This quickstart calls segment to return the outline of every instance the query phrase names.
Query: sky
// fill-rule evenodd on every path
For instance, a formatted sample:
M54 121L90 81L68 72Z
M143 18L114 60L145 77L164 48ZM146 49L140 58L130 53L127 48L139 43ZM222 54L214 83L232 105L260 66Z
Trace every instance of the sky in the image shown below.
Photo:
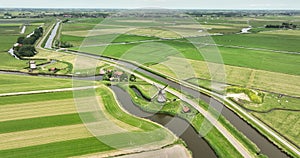
M178 9L293 9L300 10L300 0L0 0L0 8L128 8L132 9L141 8L155 8Z

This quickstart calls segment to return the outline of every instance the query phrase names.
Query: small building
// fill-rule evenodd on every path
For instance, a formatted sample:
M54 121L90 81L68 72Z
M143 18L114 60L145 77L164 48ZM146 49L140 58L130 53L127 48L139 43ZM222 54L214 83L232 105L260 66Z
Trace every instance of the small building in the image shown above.
M119 76L123 75L123 72L119 71L115 71L117 72L114 72L114 76L117 77L121 77Z
M29 62L29 68L32 70L37 69L36 62L32 60Z
M117 79L121 79L120 78L124 73L120 71L115 71L114 73L113 71L112 77Z
M99 73L101 75L105 75L106 73L106 71L102 69L101 69Z
M184 106L182 110L184 113L189 113L190 112L190 108L188 106Z
M49 71L54 72L58 69L54 67L53 67L49 69Z

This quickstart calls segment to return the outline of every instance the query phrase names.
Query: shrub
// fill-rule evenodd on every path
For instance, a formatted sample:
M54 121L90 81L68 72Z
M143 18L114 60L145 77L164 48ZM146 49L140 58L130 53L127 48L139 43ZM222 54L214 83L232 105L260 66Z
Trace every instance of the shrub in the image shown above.
M265 94L261 92L257 92L257 93L252 90L246 88L238 87L228 87L226 90L228 94L228 92L231 93L242 93L246 94L253 103L260 104L263 102L264 95Z

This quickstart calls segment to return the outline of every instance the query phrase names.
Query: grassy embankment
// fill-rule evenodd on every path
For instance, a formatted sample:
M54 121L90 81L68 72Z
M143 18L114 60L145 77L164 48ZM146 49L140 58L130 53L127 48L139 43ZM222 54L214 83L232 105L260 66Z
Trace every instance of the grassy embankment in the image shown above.
M143 96L137 94L130 88L125 85L120 86L125 89L130 94L133 99L134 103L143 109L150 112L158 113L162 113L178 116L190 122L197 131L199 131L201 127L202 122L204 121L204 117L193 108L189 105L181 101L176 97L168 93L167 94L168 102L163 106L156 102L150 102L144 99L149 98L155 93L153 86L148 84L141 81L138 81L132 85L140 91ZM219 133L215 128L211 128L213 129L204 137L209 143L216 152L218 156L223 157L227 157L230 155L233 157L240 157L239 153L234 148L226 139L226 138ZM226 118L221 117L220 120L225 127L244 145L255 155L259 153L259 149L250 141L233 127L229 122L224 119ZM188 113L182 113L183 105L189 107L191 111ZM207 105L201 102L201 106L207 110ZM258 155L261 156L263 157L263 155Z

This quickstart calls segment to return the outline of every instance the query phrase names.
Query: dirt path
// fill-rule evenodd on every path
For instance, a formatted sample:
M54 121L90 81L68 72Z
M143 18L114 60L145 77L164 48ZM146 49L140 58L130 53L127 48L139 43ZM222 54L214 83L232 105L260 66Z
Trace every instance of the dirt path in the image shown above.
M99 86L88 86L86 87L69 88L56 89L50 90L44 90L32 91L22 92L6 93L0 94L0 97L9 96L21 95L34 94L44 93L57 92L72 91L84 90L89 89L94 89L98 87Z

